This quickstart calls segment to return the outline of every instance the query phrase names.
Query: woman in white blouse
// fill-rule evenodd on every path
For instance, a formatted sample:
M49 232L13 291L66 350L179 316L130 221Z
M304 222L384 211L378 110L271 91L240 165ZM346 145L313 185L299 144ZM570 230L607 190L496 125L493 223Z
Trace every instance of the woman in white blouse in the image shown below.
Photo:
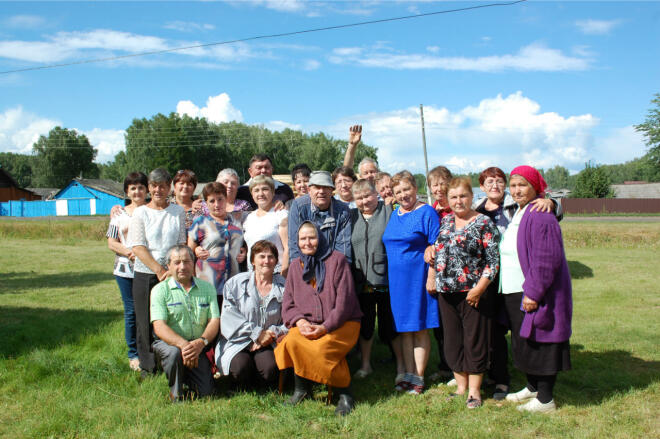
M274 244L278 251L279 257L275 272L280 273L285 277L288 270L289 261L288 250L288 211L284 209L277 211L273 210L274 202L274 180L270 177L259 175L251 179L249 187L252 197L258 206L257 210L249 214L243 223L244 237L248 247L248 260L250 260L250 249L257 241L266 240Z
M124 310L125 338L128 349L129 367L133 370L139 370L139 362L136 341L136 331L134 305L132 287L134 272L133 268L135 257L127 242L129 226L133 213L136 208L145 204L146 200L148 181L147 176L141 172L132 172L127 175L124 181L124 192L131 203L120 209L118 214L111 219L107 232L108 248L116 254L113 273L116 279L122 299Z
M151 202L134 210L129 229L129 244L136 257L134 271L134 279L132 288L136 319L136 338L139 361L143 375L155 372L156 365L153 354L150 350L151 342L151 328L149 316L150 310L150 292L153 287L168 276L166 265L166 254L168 249L174 245L186 243L185 211L181 206L167 202L172 180L166 169L159 168L152 171L149 175L148 188L151 195Z

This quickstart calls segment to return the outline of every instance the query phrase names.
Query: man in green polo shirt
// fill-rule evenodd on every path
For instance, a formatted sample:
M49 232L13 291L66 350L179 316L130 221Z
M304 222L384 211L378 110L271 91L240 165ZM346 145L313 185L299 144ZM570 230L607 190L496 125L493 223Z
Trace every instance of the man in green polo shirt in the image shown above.
M151 290L150 311L154 332L157 338L151 346L168 379L170 388L170 399L175 402L181 399L184 383L199 396L207 396L213 393L214 383L211 371L211 365L203 350L217 335L219 328L219 313L215 287L209 283L194 277L194 261L192 249L180 244L168 249L167 260L169 277L158 284Z

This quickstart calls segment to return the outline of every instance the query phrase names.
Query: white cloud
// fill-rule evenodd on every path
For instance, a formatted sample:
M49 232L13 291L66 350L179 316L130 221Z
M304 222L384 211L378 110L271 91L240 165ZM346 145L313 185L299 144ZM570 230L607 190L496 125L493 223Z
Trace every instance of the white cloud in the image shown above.
M27 154L31 153L33 144L38 140L40 135L47 135L49 131L57 125L61 125L60 121L41 117L36 114L26 111L20 106L8 109L0 114L0 151Z
M163 50L168 48L167 43L162 38L109 30L100 29L87 32L59 32L52 36L47 36L45 41L0 41L0 57L9 58L23 61L40 62L58 62L73 58L80 57L89 50L117 51L133 53L137 52Z
M197 107L192 101L188 100L179 101L176 107L177 113L182 116L185 114L191 117L202 117L213 123L228 122L232 121L243 122L243 117L241 111L235 108L231 103L231 99L227 93L222 93L216 96L212 96L207 99L206 106L201 108Z
M642 134L636 131L633 126L612 129L606 136L595 140L594 151L594 162L602 164L620 163L643 156L647 151L647 147L644 141Z
M61 62L81 59L100 58L144 52L160 51L175 48L199 45L199 41L169 41L159 37L102 29L85 32L60 32L46 37L41 41L30 41L12 40L0 41L0 57L23 61L45 63ZM265 58L273 58L269 53L253 53L249 45L242 43L218 45L171 52L167 55L192 58L206 58L212 61L221 61L232 64L254 57ZM172 58L139 57L122 59L105 63L106 66L113 66L119 63L128 63L139 66L163 66L163 60ZM178 62L172 65L180 67L185 63Z
M305 9L306 5L304 1L300 0L253 0L249 3L253 3L255 5L262 5L269 9L271 9L283 12L299 12Z
M489 166L497 166L510 171L515 165L526 164L546 168L559 164L575 171L582 169L586 161L592 160L598 163L618 163L641 156L645 150L640 136L629 126L604 134L596 134L600 119L592 114L568 115L542 111L539 103L518 92L510 95L487 98L475 104L454 110L430 105L424 107L424 114L429 166L445 165L456 172L478 171ZM353 115L321 129L338 138L347 138L347 127L359 121L363 126L363 141L378 148L379 161L384 171L393 172L406 168L414 172L424 172L419 107L411 107L387 112Z
M284 121L271 121L264 124L264 127L272 131L282 131L287 128L293 130L301 130L302 126L298 124L289 123Z
M75 130L87 136L90 142L98 151L97 156L95 161L101 163L112 161L117 153L125 149L125 130L103 129L95 128L89 131Z
M433 53L438 53L440 51L440 47L436 46L428 46L427 45L426 50Z
M33 145L41 135L47 136L50 130L56 126L63 126L62 121L42 117L34 113L24 110L20 105L0 113L0 151L27 154L31 154ZM87 136L90 142L98 151L96 162L103 162L112 160L117 153L125 148L124 130L103 129L97 128L87 131L73 128L79 133Z
M304 70L310 71L318 69L321 65L322 64L318 61L313 59L309 59L304 62L303 67Z
M332 53L328 58L330 62L337 64L344 64L361 65L365 67L384 68L398 70L433 69L456 71L468 71L497 72L509 70L526 71L574 71L585 70L590 67L591 61L588 57L567 56L561 50L549 48L541 44L535 43L521 48L516 54L495 55L478 57L442 57L426 54L404 54L378 51L373 48L367 49L355 47L333 49Z
M203 23L190 22L180 21L173 21L165 24L162 28L184 32L193 32L214 30L215 26L211 24Z
M2 21L4 26L12 28L25 28L29 29L36 28L42 26L46 23L46 20L42 17L34 15L14 15L16 16L9 17Z
M621 23L621 20L616 19L612 20L605 20L587 19L575 21L575 25L579 31L587 35L603 35L608 34L616 27Z

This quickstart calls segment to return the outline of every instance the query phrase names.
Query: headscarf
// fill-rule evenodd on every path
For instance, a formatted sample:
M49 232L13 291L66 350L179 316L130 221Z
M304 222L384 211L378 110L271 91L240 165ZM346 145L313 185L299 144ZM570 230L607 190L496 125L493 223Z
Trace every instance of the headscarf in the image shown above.
M317 225L310 221L305 221L300 226L297 233L296 240L299 235L300 229L307 224L312 225L316 231L318 239L318 245L316 253L312 255L301 254L300 258L303 264L303 270L302 277L305 282L310 283L312 279L316 279L316 288L318 292L321 292L323 288L325 277L325 265L324 260L330 256L333 250L328 244L324 236Z
M510 176L517 175L521 176L527 180L532 186L535 190L538 196L543 197L545 196L545 189L547 188L547 184L542 176L539 171L534 168L530 166L523 165L517 167L513 169Z

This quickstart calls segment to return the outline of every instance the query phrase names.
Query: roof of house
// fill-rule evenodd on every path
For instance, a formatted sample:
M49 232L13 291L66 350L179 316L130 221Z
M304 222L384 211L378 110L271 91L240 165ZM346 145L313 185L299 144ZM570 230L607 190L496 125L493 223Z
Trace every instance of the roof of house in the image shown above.
M55 188L26 188L26 190L28 190L36 194L41 196L44 200L49 200L53 198L53 196L61 189Z
M645 184L616 184L611 186L615 193L615 198L660 198L660 183L647 183Z
M11 184L13 186L17 188L21 188L20 187L17 182L10 173L5 170L1 167L0 168L0 174L2 174Z
M124 200L125 196L122 184L112 180L106 179L91 179L79 178L77 177L72 180L86 187L100 191L119 198ZM58 195L59 193L64 189L58 191Z

